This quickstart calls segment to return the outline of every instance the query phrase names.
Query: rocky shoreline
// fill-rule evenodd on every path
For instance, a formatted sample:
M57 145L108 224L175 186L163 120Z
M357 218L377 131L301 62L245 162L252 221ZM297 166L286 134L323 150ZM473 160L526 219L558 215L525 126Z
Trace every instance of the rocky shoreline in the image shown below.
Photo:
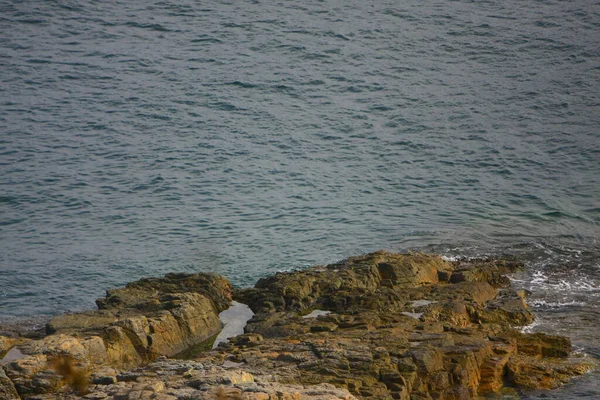
M518 392L534 389L553 389L595 367L590 361L573 354L569 338L542 334L527 334L518 329L535 321L526 304L526 293L512 289L507 276L522 267L520 262L500 259L448 261L433 255L377 252L333 264L262 278L254 288L236 289L224 278L213 274L168 274L163 278L147 278L107 292L107 297L97 300L98 310L58 316L49 321L42 337L0 336L0 386L0 398L9 400L86 399L152 399L165 400L210 399L468 399L501 397L504 392L518 399ZM211 347L223 326L218 314L228 309L234 301L248 305L254 313L242 333Z

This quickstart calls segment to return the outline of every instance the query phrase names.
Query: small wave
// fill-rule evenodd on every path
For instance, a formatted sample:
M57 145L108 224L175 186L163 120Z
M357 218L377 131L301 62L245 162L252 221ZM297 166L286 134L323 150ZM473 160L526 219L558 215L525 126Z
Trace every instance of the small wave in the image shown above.
M552 22L544 21L536 21L534 25L538 27L547 28L551 28L560 27L560 25Z
M125 25L127 26L145 29L156 31L165 32L169 32L173 30L167 28L162 25L158 24L145 24L134 22L127 22Z
M325 33L325 36L327 36L341 39L346 41L350 41L351 39L346 36L342 34L337 33L330 31Z
M19 204L19 200L17 197L13 196L0 196L0 204L5 203L3 204L17 205Z
M53 62L51 60L41 59L30 59L26 60L27 63L36 64L49 64Z
M16 22L24 24L31 24L35 25L44 24L48 22L47 20L43 19L19 19L21 20L17 20Z
M210 36L206 35L195 39L190 40L191 43L222 43L222 41L217 38Z
M210 108L212 108L223 111L235 111L244 110L240 108L239 108L232 104L227 102L221 101L223 102L216 102L209 105Z
M403 20L412 21L416 21L418 20L415 16L411 15L406 12L402 10L392 9L387 9L383 11L384 16L385 15L389 15Z
M540 322L537 318L534 322L529 325L524 326L520 329L521 333L532 333L536 327L540 325Z
M528 300L528 304L532 307L537 308L560 308L572 306L582 306L586 305L586 303L579 301L574 300L565 302L553 301L549 301L538 299Z
M242 88L255 88L258 86L256 85L251 83L238 81L234 81L230 82L227 82L223 84L228 85L239 87Z
M448 261L453 262L457 261L462 258L458 256L450 256L442 255L441 257L444 261Z
M21 223L22 222L26 220L23 218L15 218L17 219L12 219L6 220L4 221L0 220L0 226L7 226Z
M580 292L600 292L600 286L590 282L585 278L570 281L566 279L560 279L553 281L542 273L536 272L530 282L531 285L530 290L551 290L555 292L567 292L571 293Z

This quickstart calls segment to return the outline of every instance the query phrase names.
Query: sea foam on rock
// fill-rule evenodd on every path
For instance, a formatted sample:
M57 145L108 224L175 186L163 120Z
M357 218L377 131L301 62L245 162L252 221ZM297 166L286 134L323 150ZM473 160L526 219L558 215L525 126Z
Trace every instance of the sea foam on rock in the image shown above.
M0 392L21 399L79 398L94 399L138 398L171 400L192 398L301 399L469 399L498 392L508 385L529 389L553 389L591 368L591 364L572 356L570 340L559 336L522 333L514 328L529 324L535 319L527 306L524 292L513 290L506 276L522 266L517 262L502 260L446 260L438 256L377 252L329 265L276 275L260 280L253 289L232 289L226 279L212 274L170 274L160 279L145 279L108 292L106 298L98 300L99 310L55 317L48 325L48 336L18 345L26 357L2 365L4 374L0 374ZM232 298L251 307L254 314L242 334L190 360L167 359L213 336L222 328L217 314L231 304Z

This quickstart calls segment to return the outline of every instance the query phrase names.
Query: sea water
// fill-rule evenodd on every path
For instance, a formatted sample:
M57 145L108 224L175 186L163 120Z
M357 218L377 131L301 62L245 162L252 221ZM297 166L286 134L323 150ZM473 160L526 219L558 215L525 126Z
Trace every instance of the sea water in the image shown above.
M330 262L382 248L394 251L424 250L449 256L516 255L527 263L526 271L513 278L516 286L533 291L529 301L539 320L534 330L568 335L587 357L600 356L598 327L600 292L600 4L589 1L312 1L48 1L0 1L0 320L12 320L91 308L105 290L145 276L158 276L171 271L213 271L226 276L236 285L248 287L267 274ZM591 376L549 398L596 398L600 393Z

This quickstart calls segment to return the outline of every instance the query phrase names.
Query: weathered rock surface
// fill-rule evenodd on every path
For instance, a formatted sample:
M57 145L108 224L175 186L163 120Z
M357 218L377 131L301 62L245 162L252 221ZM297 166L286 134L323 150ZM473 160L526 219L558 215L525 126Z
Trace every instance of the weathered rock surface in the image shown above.
M6 353L16 344L16 340L15 339L4 336L0 336L0 359Z
M356 398L347 391L328 384L308 385L279 383L275 375L262 373L252 374L239 369L237 365L230 363L219 365L206 365L196 361L159 359L143 368L136 369L117 376L116 383L93 386L83 398L88 399L148 399L167 400L190 399L206 400L225 399L280 400L298 400L302 399L313 400L350 400ZM65 393L63 399L68 400L81 398L74 394Z
M20 399L13 382L8 378L4 370L0 368L0 399L13 400Z
M499 260L446 261L436 256L379 252L293 273L282 273L260 280L255 288L235 290L232 297L250 306L255 313L242 334L191 360L166 359L219 331L221 325L216 315L230 304L232 295L228 281L214 275L170 274L161 279L145 279L108 292L106 298L97 301L100 310L56 317L48 325L49 337L18 344L27 357L4 364L0 380L0 397L28 399L152 399L174 400L195 399L472 399L493 394L508 386L551 389L588 370L592 366L573 356L568 338L541 334L524 334L514 328L531 323L534 318L526 305L525 294L511 289L507 275L520 267L518 262Z
M159 356L172 356L217 334L223 328L217 313L227 308L231 301L231 288L228 280L213 274L169 274L162 278L145 279L129 284L123 289L108 290L106 298L97 300L100 310L57 316L47 324L48 337L20 344L19 349L27 356L4 364L3 369L22 398L48 393L54 393L66 386L78 386L79 391L87 390L82 382L89 382L89 376L99 368L109 366L119 369L127 369L146 364Z
M567 338L537 334L523 334L512 327L530 324L534 319L526 304L524 293L513 290L506 275L520 268L520 263L502 260L480 260L448 262L439 257L420 254L407 255L378 252L323 267L315 267L299 272L279 274L259 281L255 288L237 291L233 297L250 306L256 314L246 327L247 335L233 339L219 349L223 356L252 368L278 371L281 381L309 383L326 382L348 389L359 397L375 399L393 398L404 399L467 399L496 392L507 384L528 388L555 388L590 367L576 359L570 359L571 345ZM315 309L328 310L329 314L309 319L300 317Z
M59 333L77 335L98 335L104 342L107 354L98 354L102 359L107 358L110 364L121 368L134 367L162 355L172 356L218 333L222 327L218 314L231 304L231 288L228 280L213 274L168 274L163 278L149 278L128 284L125 288L108 290L106 298L96 300L100 310L58 316L52 319L47 326L48 333Z

